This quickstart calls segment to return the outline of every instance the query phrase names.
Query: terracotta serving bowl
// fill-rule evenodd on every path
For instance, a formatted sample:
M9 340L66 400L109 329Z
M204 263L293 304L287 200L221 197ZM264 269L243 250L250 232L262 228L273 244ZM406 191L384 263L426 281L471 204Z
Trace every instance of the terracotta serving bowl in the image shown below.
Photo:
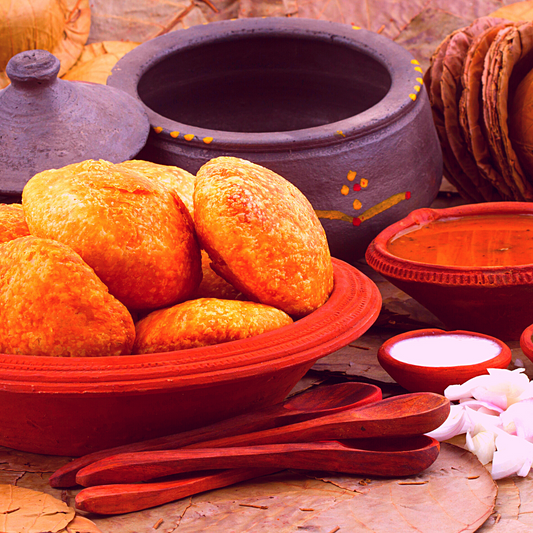
M423 329L400 334L386 341L378 351L378 362L396 382L410 392L434 392L440 394L450 385L461 384L474 377L487 373L487 368L507 368L512 358L511 351L508 346L498 339L487 335L465 331L445 331L437 329ZM458 357L460 350L471 351L468 355L461 353L464 358ZM469 344L465 345L466 340Z
M201 348L156 354L117 357L83 358L61 358L9 355L0 355L0 445L35 453L76 456L106 448L190 429L281 401L316 360L344 346L364 333L376 319L381 306L381 297L374 283L353 267L341 261L334 260L335 286L329 300L318 310L288 326L252 338Z
M422 304L435 315L450 329L460 329L484 333L505 340L518 340L525 328L533 322L533 204L524 202L500 202L460 206L446 209L419 209L382 231L368 247L366 254L368 264L400 289Z
M422 83L422 69L416 60L403 48L384 36L349 25L319 20L268 17L217 22L169 33L142 44L119 60L107 83L136 98L144 107L152 127L147 143L139 157L158 163L176 165L194 173L209 159L223 155L240 157L270 168L292 182L309 198L325 227L333 256L349 262L362 257L371 239L384 228L416 208L429 206L437 194L442 176L442 158L427 95Z
M524 354L533 362L533 324L529 325L523 332L520 338L520 346Z

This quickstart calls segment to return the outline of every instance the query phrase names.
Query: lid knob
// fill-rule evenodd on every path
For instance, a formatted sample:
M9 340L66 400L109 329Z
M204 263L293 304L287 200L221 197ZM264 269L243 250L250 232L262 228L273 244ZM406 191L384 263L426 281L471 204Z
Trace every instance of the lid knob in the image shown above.
M9 61L6 67L6 73L15 87L27 87L48 85L56 81L60 68L60 62L56 57L46 50L29 50L20 53L12 57Z

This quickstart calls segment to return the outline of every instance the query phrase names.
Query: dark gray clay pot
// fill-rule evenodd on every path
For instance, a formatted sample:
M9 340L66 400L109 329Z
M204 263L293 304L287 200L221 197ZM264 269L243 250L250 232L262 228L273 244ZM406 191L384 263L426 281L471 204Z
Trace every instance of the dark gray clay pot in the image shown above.
M90 83L65 81L57 78L60 67L60 61L46 50L31 50L17 54L9 61L6 70L12 84L0 92L0 202L19 202L25 184L36 173L89 159L104 159L116 163L132 158L144 147L150 127L146 113L136 99L112 87Z
M333 255L348 262L362 258L369 242L383 229L415 209L430 205L438 191L442 174L442 157L419 65L406 50L383 36L347 25L323 21L292 18L262 18L219 22L173 32L142 44L120 59L107 83L133 96L144 105L152 127L146 146L139 156L154 162L182 167L194 173L209 159L223 155L241 157L270 168L294 183L311 201L325 228Z

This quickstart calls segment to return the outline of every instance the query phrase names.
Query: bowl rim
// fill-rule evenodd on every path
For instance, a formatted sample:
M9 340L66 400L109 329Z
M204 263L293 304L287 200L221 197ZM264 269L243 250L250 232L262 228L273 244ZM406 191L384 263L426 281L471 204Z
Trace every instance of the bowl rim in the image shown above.
M524 354L533 362L533 324L529 325L522 333L519 340L520 347Z
M423 208L412 211L409 215L384 229L374 238L367 249L365 256L368 263L373 269L385 276L399 280L437 284L441 285L472 286L478 287L486 285L493 286L505 286L533 284L533 263L521 265L503 266L465 266L439 265L400 258L389 252L387 245L389 240L401 232L415 225L421 225L441 219L486 215L526 214L533 215L533 204L529 202L512 202L489 202L477 204L469 204L440 209L428 208Z
M273 370L315 361L344 346L365 332L376 320L381 308L381 295L373 281L354 267L340 260L332 258L334 270L334 289L324 305L309 315L287 326L253 337L210 346L163 353L86 358L82 357L64 358L41 356L0 354L0 391L93 393L128 392L144 393L156 390L206 386L215 382L242 379L259 372L266 373Z
M450 330L450 331L434 328L425 328L402 333L391 338L384 342L378 350L378 361L392 368L428 376L433 376L437 372L450 372L457 368L460 371L474 371L478 369L498 368L502 368L502 364L506 361L505 368L512 362L512 352L508 345L496 337L476 332L461 330ZM393 345L401 341L412 338L431 336L442 336L445 335L458 335L484 338L492 341L499 345L501 349L500 353L493 357L478 363L465 365L445 366L426 366L413 364L397 360L390 355L390 350Z
M407 50L388 38L371 31L353 25L315 19L278 17L252 17L243 19L217 21L204 25L199 25L160 36L141 44L129 52L118 61L108 79L107 84L122 90L139 101L148 115L152 129L150 136L157 136L168 142L205 148L219 148L242 151L277 151L307 146L311 143L315 146L334 144L366 135L386 127L418 106L428 102L422 79L423 71L419 63ZM181 123L160 115L144 104L138 93L137 87L141 78L148 70L179 50L235 38L251 36L271 35L275 32L295 38L314 38L347 46L371 57L388 71L392 84L385 96L372 107L352 117L320 126L281 132L268 132L248 133L209 129ZM181 135L174 137L169 134L177 131L195 136L188 141Z

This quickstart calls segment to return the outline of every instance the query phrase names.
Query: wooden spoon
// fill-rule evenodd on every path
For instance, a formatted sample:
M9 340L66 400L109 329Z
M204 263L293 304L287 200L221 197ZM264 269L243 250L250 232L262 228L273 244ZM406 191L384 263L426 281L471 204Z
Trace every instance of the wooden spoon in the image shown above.
M366 406L332 414L282 427L241 435L214 440L188 446L187 449L198 448L222 448L302 442L308 443L313 441L339 439L362 439L376 437L392 437L418 435L426 433L440 426L447 418L450 408L450 401L440 394L423 392L403 395L386 399ZM76 480L78 484L86 485L91 478L93 483L99 483L97 474L103 462L104 469L109 465L137 465L146 464L145 459L147 453L149 458L148 462L156 462L159 452L133 452L125 454L120 454L95 462L79 471ZM147 480L156 476L152 475ZM109 482L105 479L102 483Z
M277 467L271 469L257 468L247 468L231 469L200 474L190 478L148 483L118 484L91 486L80 491L76 497L76 507L80 510L107 515L112 515L138 511L167 503L202 492L227 486L250 479L264 476L278 472L281 468ZM426 459L429 466L432 462L431 457L438 449L437 445L428 437L420 436L420 449L424 451L424 438L427 443L427 454ZM320 463L316 462L311 466L315 470L320 467ZM416 449L416 444L412 440L410 446ZM423 470L423 464L419 464L416 468ZM400 442L409 443L408 438ZM410 459L413 463L417 461ZM400 461L406 458L399 458ZM358 443L366 442L362 440Z
M442 395L429 392L418 392L389 398L367 405L276 428L251 433L232 436L191 445L186 448L213 448L285 443L290 442L308 442L320 440L329 440L407 436L425 434L439 427L446 419L450 411L450 401Z
M174 449L209 440L263 430L303 421L375 402L382 399L381 389L374 385L356 382L346 382L334 385L318 387L294 396L283 402L267 408L238 416L204 427L172 435L99 451L76 459L56 471L50 478L49 482L52 487L61 488L70 487L76 485L76 475L79 470L92 463L115 454L154 450Z
M321 470L371 476L401 477L417 474L431 465L437 458L440 447L439 442L428 436L421 435L412 437L391 439L369 439L321 442L290 443L224 448L206 448L149 452L140 452L132 454L123 454L107 458L85 468L78 473L77 481L84 486L139 482L174 474L215 469L238 468L267 468L313 470Z

